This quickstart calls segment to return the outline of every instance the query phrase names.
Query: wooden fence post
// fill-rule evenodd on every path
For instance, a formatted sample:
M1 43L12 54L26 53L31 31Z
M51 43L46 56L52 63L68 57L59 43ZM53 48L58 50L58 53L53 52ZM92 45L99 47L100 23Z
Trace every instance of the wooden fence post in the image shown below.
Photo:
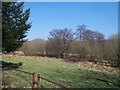
M38 74L37 77L37 89L40 90L40 74Z
M35 86L35 73L33 73L32 76L32 90L34 90Z

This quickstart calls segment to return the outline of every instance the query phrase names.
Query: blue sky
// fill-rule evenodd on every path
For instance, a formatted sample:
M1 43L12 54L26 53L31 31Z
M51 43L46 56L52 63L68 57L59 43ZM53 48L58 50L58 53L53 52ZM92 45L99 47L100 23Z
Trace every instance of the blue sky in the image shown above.
M48 39L47 38L48 36L50 31L54 29L67 28L72 29L73 32L77 31L76 30L77 25L83 24L87 25L87 27L94 31L98 31L102 33L107 37L118 32L118 3L116 2L26 2L24 5L24 9L31 7L31 13L29 21L33 22L32 23L32 26L28 34L27 39L32 40L36 38Z

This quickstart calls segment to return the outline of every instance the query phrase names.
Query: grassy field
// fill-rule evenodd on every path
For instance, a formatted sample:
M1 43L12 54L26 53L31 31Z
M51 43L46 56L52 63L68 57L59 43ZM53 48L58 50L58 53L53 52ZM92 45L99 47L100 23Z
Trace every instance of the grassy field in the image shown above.
M111 88L120 87L118 84L118 80L120 80L119 76L118 75L118 69L109 67L105 67L97 65L95 65L85 62L87 63L78 63L64 62L64 61L60 59L56 60L55 58L39 57L21 56L13 56L3 55L2 57L4 62L8 62L17 63L22 62L23 64L19 69L31 72L39 73L41 76L47 78L60 84L62 84L68 87L77 88ZM31 87L31 79L30 75L28 75L14 71L15 70L4 70L3 68L3 87ZM41 80L41 87L49 88L58 87L54 85L47 82L43 80Z

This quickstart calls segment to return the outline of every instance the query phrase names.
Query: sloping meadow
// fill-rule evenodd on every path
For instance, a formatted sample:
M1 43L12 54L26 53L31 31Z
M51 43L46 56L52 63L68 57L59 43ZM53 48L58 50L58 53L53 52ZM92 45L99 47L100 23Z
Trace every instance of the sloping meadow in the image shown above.
M97 66L94 68L95 67L90 68L89 65L83 63L78 65L78 63L65 62L65 61L61 59L42 57L23 56L7 55L3 55L3 57L2 57L4 62L15 63L21 63L20 67L18 68L21 70L27 71L32 73L33 72L34 72L41 75L40 76L44 77L55 82L63 85L69 88L120 88L120 86L118 82L119 79L120 81L120 78L118 74L118 69L116 68L111 68L112 72L111 73L109 69L106 69L107 67L102 71L102 68L96 68ZM20 88L27 87L31 87L31 76L11 70L3 69L3 87L15 87ZM41 87L46 88L55 88L59 86L57 86L53 85L43 80L41 80ZM102 65L101 67L103 67ZM109 66L108 68L110 68Z

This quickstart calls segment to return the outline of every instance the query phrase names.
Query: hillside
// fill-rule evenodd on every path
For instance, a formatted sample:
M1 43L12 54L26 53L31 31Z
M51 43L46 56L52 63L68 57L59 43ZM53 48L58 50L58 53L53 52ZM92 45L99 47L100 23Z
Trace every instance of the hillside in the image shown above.
M2 57L4 62L18 63L21 62L22 64L23 65L19 67L20 70L24 70L25 71L39 73L40 75L40 76L44 77L68 87L77 88L112 88L119 87L118 84L118 79L120 79L118 76L118 69L116 68L107 67L98 65L92 64L88 62L82 62L76 63L66 62L61 59L51 58L43 57L39 57L21 56L17 56L3 55L3 57ZM31 87L31 76L12 70L3 69L3 87L19 87L17 88L24 87ZM58 87L54 85L47 82L43 80L41 80L41 87L49 88Z

